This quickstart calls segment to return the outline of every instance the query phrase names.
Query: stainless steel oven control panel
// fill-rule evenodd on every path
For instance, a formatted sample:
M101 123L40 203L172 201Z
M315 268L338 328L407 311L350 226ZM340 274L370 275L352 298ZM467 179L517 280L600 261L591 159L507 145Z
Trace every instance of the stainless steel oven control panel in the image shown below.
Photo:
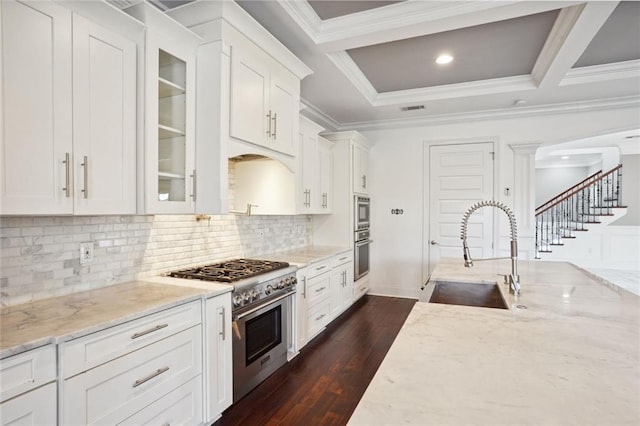
M248 307L253 304L257 304L264 299L269 298L295 290L295 285L297 284L297 280L295 272L293 272L255 285L249 288L235 290L232 298L233 302L234 310L240 308Z

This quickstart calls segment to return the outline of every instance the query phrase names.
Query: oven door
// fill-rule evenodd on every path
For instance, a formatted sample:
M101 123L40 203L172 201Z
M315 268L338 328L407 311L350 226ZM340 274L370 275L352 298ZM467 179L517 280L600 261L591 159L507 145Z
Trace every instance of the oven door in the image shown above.
M233 401L236 402L266 378L287 362L287 351L291 342L292 306L293 291L269 301L257 307L251 307L246 311L233 314Z
M355 222L355 230L368 229L370 220L370 199L366 197L356 196L355 199L355 210L354 214Z
M355 241L354 264L354 280L358 281L357 280L365 275L369 272L369 263L370 245L372 241L368 239L364 239L366 240Z

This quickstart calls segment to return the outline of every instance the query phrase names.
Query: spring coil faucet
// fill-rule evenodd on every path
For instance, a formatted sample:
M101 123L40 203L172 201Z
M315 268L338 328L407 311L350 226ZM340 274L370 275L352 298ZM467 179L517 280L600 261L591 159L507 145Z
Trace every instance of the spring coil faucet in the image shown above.
M473 262L467 242L467 231L468 221L473 212L482 207L495 207L506 213L509 219L511 235L510 246L511 272L509 276L505 276L505 283L508 281L511 290L514 294L518 295L520 291L520 283L517 271L517 227L515 217L512 211L505 204L490 200L478 202L472 205L463 215L461 231L461 238L463 242L463 254L465 262L465 267L473 267ZM502 258L490 258L486 259L477 259L478 261L485 260L504 259Z

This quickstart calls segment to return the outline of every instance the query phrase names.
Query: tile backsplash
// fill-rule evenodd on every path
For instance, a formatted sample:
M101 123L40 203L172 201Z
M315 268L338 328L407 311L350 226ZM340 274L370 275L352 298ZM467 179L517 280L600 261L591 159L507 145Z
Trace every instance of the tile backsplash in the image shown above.
M0 217L0 306L7 306L32 300L106 286L145 277L174 269L240 257L257 257L261 255L312 244L312 216L245 216L223 215L197 221L195 215L160 215L156 216L34 217ZM94 262L80 265L80 242L92 242L94 249Z

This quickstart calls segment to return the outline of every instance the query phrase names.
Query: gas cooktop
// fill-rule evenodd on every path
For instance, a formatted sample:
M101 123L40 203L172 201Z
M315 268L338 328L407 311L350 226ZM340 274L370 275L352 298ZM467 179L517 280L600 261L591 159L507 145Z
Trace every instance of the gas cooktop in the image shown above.
M253 259L235 259L219 263L197 267L189 268L168 273L168 276L179 278L196 279L200 280L224 282L230 283L265 273L285 268L289 266L288 262L283 262Z

